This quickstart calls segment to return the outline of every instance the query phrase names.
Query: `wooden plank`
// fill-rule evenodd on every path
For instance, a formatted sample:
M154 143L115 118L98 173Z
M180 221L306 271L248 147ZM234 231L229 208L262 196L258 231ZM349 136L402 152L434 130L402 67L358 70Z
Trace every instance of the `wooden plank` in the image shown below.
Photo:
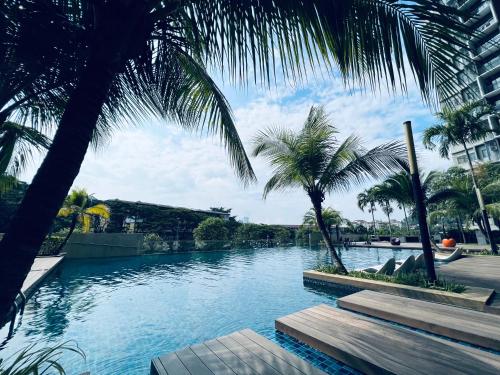
M218 357L204 344L200 344L189 347L200 359L214 374L221 375L235 375L236 373L229 367Z
M152 360L151 365L151 375L278 375L327 375L322 371L315 368L303 360L292 354L287 352L276 344L250 330L241 331L180 350Z
M398 323L480 346L500 351L500 316L469 310L447 305L439 304L370 291L364 291L341 298L337 302L339 307Z
M319 369L311 365L305 361L295 355L288 352L282 348L251 330L246 329L239 332L242 336L244 336L249 339L278 358L285 362L290 364L304 374L311 375L324 375L325 373Z
M248 350L243 346L235 340L233 339L233 335L229 335L231 336L226 336L216 339L221 343L229 349L233 353L244 362L258 374L267 375L287 375L279 372L277 370L252 352Z
M176 353L178 357L184 365L190 374L203 375L214 375L213 373L200 359L190 348L186 348L177 352Z
M168 375L191 375L179 358L176 353L170 353L165 355L158 358L165 371Z
M205 345L218 357L229 367L238 375L260 375L256 372L236 355L224 345L216 339L205 342Z
M276 320L277 329L292 336L341 361L352 367L368 374L486 374L500 374L500 356L484 351L426 335L324 305L320 305Z

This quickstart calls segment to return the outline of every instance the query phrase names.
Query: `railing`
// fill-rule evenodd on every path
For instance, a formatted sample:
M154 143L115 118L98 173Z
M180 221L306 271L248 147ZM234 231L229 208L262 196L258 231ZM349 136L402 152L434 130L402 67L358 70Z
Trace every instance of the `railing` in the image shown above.
M488 93L495 90L500 89L500 78L497 78L497 79L491 82L491 83L484 86L485 92Z
M476 49L477 54L480 54L484 52L495 45L497 42L500 43L500 34L495 35L495 36L484 43Z
M481 64L478 68L478 72L481 74L486 72L500 65L500 55L485 63Z

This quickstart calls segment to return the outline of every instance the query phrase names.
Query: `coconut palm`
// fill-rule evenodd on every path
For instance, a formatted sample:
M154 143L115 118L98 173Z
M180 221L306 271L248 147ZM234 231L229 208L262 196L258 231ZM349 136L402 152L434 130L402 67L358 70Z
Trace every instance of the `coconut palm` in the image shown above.
M392 238L392 230L391 219L390 215L392 214L394 210L391 205L390 202L390 198L386 195L384 190L382 186L377 185L375 186L374 187L374 195L377 203L387 217L388 221L389 234Z
M316 218L316 222L324 241L332 256L332 260L339 268L340 272L347 272L338 255L333 245L329 231L322 215L322 204L327 193L347 191L354 185L362 183L371 178L378 178L395 172L404 164L405 152L404 146L397 142L390 142L368 150L363 147L362 142L358 137L352 135L342 142L336 138L337 130L330 122L323 107L312 107L302 129L298 133L282 128L272 128L259 132L253 141L253 156L263 156L273 168L273 174L265 186L263 195L265 199L272 190L281 191L290 188L301 188L307 193L313 206Z
M493 253L498 253L498 249L491 231L487 212L486 208L482 205L482 194L477 183L471 158L467 144L477 142L485 139L487 135L493 133L485 117L494 115L498 115L494 107L481 100L482 101L468 102L456 109L445 107L443 111L436 113L440 123L430 127L424 131L423 138L423 145L431 150L439 147L439 154L444 158L449 158L450 147L457 145L462 146L467 157L474 189L477 195L477 199L481 207L483 222L490 244Z
M368 207L368 212L371 213L372 217L372 223L374 234L375 236L376 234L376 224L374 216L374 212L376 211L376 200L374 196L374 192L373 188L369 188L371 189L367 189L362 192L358 194L357 198L358 206L363 212L366 207Z
M107 205L100 203L92 205L92 196L90 196L85 189L79 189L77 188L72 190L65 200L63 206L59 211L57 216L62 217L67 217L71 218L69 230L65 238L59 247L59 251L63 249L76 227L77 223L81 223L83 233L88 233L90 230L92 221L92 217L97 217L105 219L110 219L110 209Z
M346 221L342 217L340 212L330 207L327 207L322 210L322 215L321 215L329 233L331 233L331 229L334 224L336 228L336 232L337 242L339 239L339 225ZM305 213L303 220L303 225L313 226L318 228L318 226L315 213L314 208L312 208Z
M50 145L50 139L36 129L8 121L0 124L0 175L7 175L16 176L22 171L33 155L33 151L40 151L44 149L48 149Z
M152 116L165 118L192 129L204 129L220 135L229 151L229 157L239 176L246 181L253 181L254 175L237 133L227 101L208 74L207 69L217 69L233 80L271 82L279 59L281 71L287 79L298 80L305 75L308 65L317 66L320 61L328 68L336 66L344 79L376 88L386 84L389 89L405 88L408 63L424 98L430 102L435 96L435 89L450 93L456 90L452 83L456 51L465 45L462 33L469 31L457 21L457 10L432 0L417 0L409 2L358 0L328 2L317 0L190 0L181 2L152 0L138 1L115 0L92 2L81 0L49 0L42 2L14 0L7 2L22 11L13 15L0 6L0 22L15 26L25 14L40 14L42 20L34 19L32 23L57 24L63 31L49 34L44 43L70 49L48 66L65 73L64 65L77 73L77 81L60 95L66 104L51 148L33 180L0 245L0 316L4 316L14 300L58 209L62 204L78 172L100 119L141 119ZM13 48L37 48L38 38L19 38ZM50 5L50 11L40 12L31 10L30 3ZM14 26L13 36L25 35ZM63 41L73 44L67 48ZM72 31L70 39L66 30Z

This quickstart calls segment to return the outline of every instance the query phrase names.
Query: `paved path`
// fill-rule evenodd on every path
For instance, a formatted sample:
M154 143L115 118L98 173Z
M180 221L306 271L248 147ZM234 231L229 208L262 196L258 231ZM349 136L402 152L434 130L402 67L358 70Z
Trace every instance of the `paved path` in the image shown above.
M316 368L263 337L248 329L237 332L196 345L153 359L151 363L151 375L327 375L322 371Z

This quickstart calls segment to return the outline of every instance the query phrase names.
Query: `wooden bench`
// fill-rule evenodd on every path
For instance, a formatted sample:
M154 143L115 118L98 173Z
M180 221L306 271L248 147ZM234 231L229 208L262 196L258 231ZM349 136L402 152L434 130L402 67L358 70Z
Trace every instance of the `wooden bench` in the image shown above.
M500 356L485 351L413 331L325 305L320 305L278 319L275 323L278 330L292 336L305 343L366 374L465 374L500 375Z
M338 306L343 308L375 317L395 322L426 331L476 345L500 351L500 316L451 306L365 290L339 299Z
M151 365L151 375L265 375L327 375L322 371L316 368L294 355L286 351L277 345L249 329L240 331L180 350L152 360Z

